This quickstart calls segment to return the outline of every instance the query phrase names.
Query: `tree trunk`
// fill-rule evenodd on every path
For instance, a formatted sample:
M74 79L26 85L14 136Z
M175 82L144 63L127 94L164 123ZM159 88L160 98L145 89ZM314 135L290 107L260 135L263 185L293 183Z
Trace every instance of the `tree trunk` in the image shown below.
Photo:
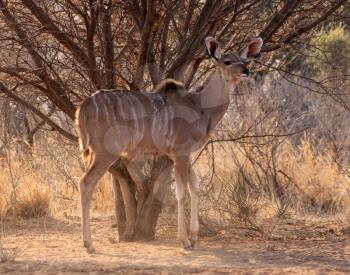
M119 160L110 170L113 181L115 196L115 206L118 232L120 241L126 241L155 240L155 231L159 215L162 209L163 203L170 191L170 184L172 180L172 162L167 156L163 156L150 163L151 168L149 174L141 185L131 178L131 174L127 172L127 163ZM136 216L130 209L136 209ZM128 197L131 193L132 198Z

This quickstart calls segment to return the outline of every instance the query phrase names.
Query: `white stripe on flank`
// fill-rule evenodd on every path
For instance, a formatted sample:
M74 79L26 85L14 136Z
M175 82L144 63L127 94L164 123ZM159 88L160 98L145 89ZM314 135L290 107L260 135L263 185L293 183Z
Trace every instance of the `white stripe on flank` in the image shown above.
M169 146L171 146L173 142L172 140L173 136L174 124L174 110L172 106L168 106L169 118L168 124L169 126Z
M92 100L94 105L95 105L95 116L98 121L98 116L99 110L95 96L92 96Z
M122 102L125 95L119 96L113 95L117 98L118 106L118 111L121 117L121 118L126 119L127 119L127 118L124 111Z
M150 129L151 137L154 139L157 132L156 129L157 123L156 110L155 105L151 96L147 96L146 98L148 98L150 102L150 106L154 107L153 108L153 111L151 116L150 117L151 123L150 127L151 125L151 131Z
M93 97L98 94L101 93L101 90L97 90L96 92L91 95Z
M155 117L157 113L157 109L156 104L152 97L149 97L152 105L153 107L153 115L152 113L153 119Z
M108 108L105 101L105 97L104 94L101 94L102 98L101 99L101 103L102 103L106 118L107 124L108 124L110 120L109 119L109 115Z
M133 117L129 119L133 119L134 123L134 127L136 131L136 137L138 138L140 134L139 131L138 119L135 107L132 100L133 96L132 94L128 94L127 97L128 103L129 101L131 113Z
M139 103L137 107L137 110L142 113L141 114L139 118L140 123L141 127L139 128L141 128L140 132L141 140L144 138L145 134L145 121L147 118L147 113L144 105L142 104L140 99L136 97L137 102Z
M117 121L116 115L114 111L113 104L113 103L110 98L112 92L110 92L105 94L104 95L105 100L106 98L107 106L109 108L107 108L109 111L109 115L113 116L112 117L112 119L111 124L112 124Z
M162 109L162 113L164 113L164 118L162 118L163 122L162 128L164 128L160 131L164 133L165 142L165 146L167 149L169 145L167 136L168 138L169 128L168 129L169 114L168 107L166 106Z

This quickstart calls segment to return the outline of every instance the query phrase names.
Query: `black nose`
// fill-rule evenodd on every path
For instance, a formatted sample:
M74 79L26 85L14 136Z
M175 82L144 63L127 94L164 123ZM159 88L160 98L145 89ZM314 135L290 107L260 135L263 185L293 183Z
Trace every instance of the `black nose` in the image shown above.
M248 76L250 76L251 73L250 72L248 68L244 68L242 72L242 74L244 74Z

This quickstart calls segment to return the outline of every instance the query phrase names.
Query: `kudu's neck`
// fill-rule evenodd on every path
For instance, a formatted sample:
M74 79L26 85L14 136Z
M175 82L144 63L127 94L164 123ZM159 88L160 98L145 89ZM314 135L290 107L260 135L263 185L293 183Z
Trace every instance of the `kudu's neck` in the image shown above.
M226 79L223 73L220 68L216 68L209 78L206 84L200 92L200 102L197 103L200 104L204 116L208 118L210 124L209 127L214 128L220 121L226 112L230 102L230 92L233 88L232 86L232 82Z

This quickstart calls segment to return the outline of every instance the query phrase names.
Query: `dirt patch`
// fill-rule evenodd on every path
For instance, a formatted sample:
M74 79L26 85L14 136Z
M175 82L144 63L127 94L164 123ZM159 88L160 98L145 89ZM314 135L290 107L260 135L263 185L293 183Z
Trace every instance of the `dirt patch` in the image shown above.
M101 273L126 274L187 274L191 273L208 274L253 273L301 273L314 274L322 272L350 272L350 236L348 227L336 222L331 222L314 224L301 221L285 222L279 226L275 233L267 237L249 237L240 229L222 232L210 237L203 237L197 248L193 251L184 251L173 236L160 235L159 240L150 242L120 243L116 242L116 229L110 228L114 221L111 217L94 219L92 223L97 253L93 255L87 254L81 244L80 235L80 218L72 218L63 220L43 219L28 221L17 221L15 225L8 222L2 222L2 246L8 250L15 249L17 253L16 261L0 263L0 274L13 273L49 274L72 273L86 273L97 274Z

